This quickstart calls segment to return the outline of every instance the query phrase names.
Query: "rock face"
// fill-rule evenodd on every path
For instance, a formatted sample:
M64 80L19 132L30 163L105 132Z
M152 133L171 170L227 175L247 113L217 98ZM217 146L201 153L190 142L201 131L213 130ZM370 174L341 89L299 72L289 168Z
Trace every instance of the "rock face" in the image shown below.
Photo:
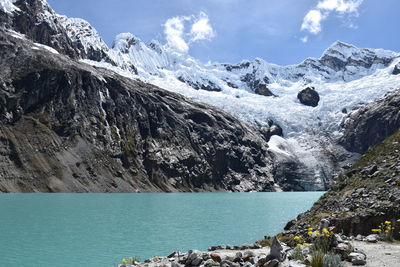
M265 96L275 96L267 87L265 84L260 84L262 85L258 85L260 86L256 88L254 92L257 94Z
M388 136L394 133L398 129L400 128L400 90L398 90L381 99L373 102L351 113L343 123L344 133L340 141L341 144L348 150L353 152L364 153L370 146L375 145L384 140Z
M299 92L297 97L302 104L313 107L317 107L320 100L319 94L315 90L313 87L308 87Z
M400 215L400 131L399 130L391 136L387 138L380 144L372 148L351 168L338 178L336 185L319 199L309 211L298 216L296 220L289 222L285 229L291 231L301 231L306 232L308 227L314 227L324 218L328 219L331 225L336 227L336 232L354 236L360 234L365 236L369 235L368 240L376 240L376 236L371 235L371 229L377 229L382 222L390 221L392 225L400 226L397 221ZM395 238L400 238L398 231L393 231Z
M94 192L169 191L218 190L243 191L251 190L264 191L273 190L272 163L267 150L267 141L253 128L220 111L206 105L196 104L179 95L165 91L154 86L119 76L115 73L77 62L46 47L38 45L7 30L0 30L0 110L1 114L0 131L1 158L0 163L0 192L57 191Z
M400 63L399 63L397 64L396 64L392 73L394 75L399 75L400 73Z

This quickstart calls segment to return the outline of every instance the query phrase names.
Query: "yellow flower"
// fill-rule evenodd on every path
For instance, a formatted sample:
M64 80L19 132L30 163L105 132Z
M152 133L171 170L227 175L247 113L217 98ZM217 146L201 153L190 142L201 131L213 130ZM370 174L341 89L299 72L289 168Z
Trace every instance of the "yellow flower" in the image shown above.
M128 261L124 258L121 260L122 264L126 264L127 262Z
M130 257L129 260L132 265L134 262L134 261L133 257Z
M385 229L385 233L388 233L390 231L386 230Z
M312 232L313 230L313 228L308 228L308 232Z
M389 221L385 221L385 224L391 224L391 222Z
M319 231L315 231L315 233L318 237L320 234L320 232Z
M301 248L302 246L302 244L297 244L296 246L297 248Z
M323 228L322 231L323 234L329 234L329 231L325 228Z
M313 233L314 232L310 231L308 233L309 236L313 235Z
M301 237L299 236L295 236L294 239L295 240L297 241L301 240Z
M309 243L305 243L304 242L303 246L307 247L311 245Z
M371 229L372 232L381 232L381 229Z

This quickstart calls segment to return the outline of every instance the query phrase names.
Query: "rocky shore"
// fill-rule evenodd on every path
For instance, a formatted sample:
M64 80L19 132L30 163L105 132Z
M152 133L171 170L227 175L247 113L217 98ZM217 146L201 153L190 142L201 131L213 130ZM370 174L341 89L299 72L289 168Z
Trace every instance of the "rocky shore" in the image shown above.
M176 251L165 257L154 257L143 262L137 261L133 258L123 259L119 267L130 267L134 266L153 267L210 267L214 266L227 267L304 267L308 266L315 267L338 267L355 266L380 267L384 266L395 267L400 263L400 242L394 241L394 236L400 229L400 220L394 221L385 221L376 229L370 229L373 233L366 236L360 234L348 236L337 232L337 228L328 220L324 218L320 222L317 228L308 228L305 233L301 231L288 231L281 233L274 237L268 237L249 245L235 246L223 245L211 247L206 251L191 250L185 253Z
M329 253L322 257L322 266L312 260L316 253L313 250L313 244L300 246L291 247L274 237L270 246L261 246L259 242L251 245L235 246L215 246L205 251L191 250L185 253L176 251L165 257L154 257L143 262L139 262L132 258L122 260L123 264L118 265L118 267L130 267L134 266L141 267L208 267L216 266L227 267L249 267L253 266L260 267L300 267L313 266L342 267L354 266L379 267L396 267L400 260L400 243L379 241L379 236L373 234L365 237L360 235L348 237L344 235L337 234L333 235L334 245L331 249L336 253Z

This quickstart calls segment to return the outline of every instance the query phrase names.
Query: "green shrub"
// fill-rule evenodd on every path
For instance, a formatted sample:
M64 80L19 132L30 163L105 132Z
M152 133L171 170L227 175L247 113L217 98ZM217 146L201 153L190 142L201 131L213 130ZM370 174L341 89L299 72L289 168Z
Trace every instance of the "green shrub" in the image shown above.
M312 246L312 250L315 251L321 251L325 253L329 252L331 248L331 238L328 238L322 237L320 238L316 238L313 243Z
M302 254L302 249L298 247L296 247L293 251L291 255L291 258L295 260L298 260L302 262L305 260L304 257L303 252Z
M311 255L311 261L310 263L311 267L324 267L323 262L323 261L325 254L323 251L313 251Z
M323 267L344 267L344 264L343 264L339 255L328 253L323 258Z

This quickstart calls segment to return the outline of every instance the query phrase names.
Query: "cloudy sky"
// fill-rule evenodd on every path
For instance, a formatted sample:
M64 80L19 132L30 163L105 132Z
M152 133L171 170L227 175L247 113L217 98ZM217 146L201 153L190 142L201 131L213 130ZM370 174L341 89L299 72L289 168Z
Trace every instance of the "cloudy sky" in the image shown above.
M400 42L398 20L398 12L400 8L400 0L111 0L47 0L58 13L73 17L79 17L88 20L99 32L105 41L111 45L116 34L129 31L146 42L156 39L184 53L188 53L201 61L234 62L259 57L273 63L284 65L298 63L308 57L318 57L333 41L340 40L361 47L381 48L400 51Z

